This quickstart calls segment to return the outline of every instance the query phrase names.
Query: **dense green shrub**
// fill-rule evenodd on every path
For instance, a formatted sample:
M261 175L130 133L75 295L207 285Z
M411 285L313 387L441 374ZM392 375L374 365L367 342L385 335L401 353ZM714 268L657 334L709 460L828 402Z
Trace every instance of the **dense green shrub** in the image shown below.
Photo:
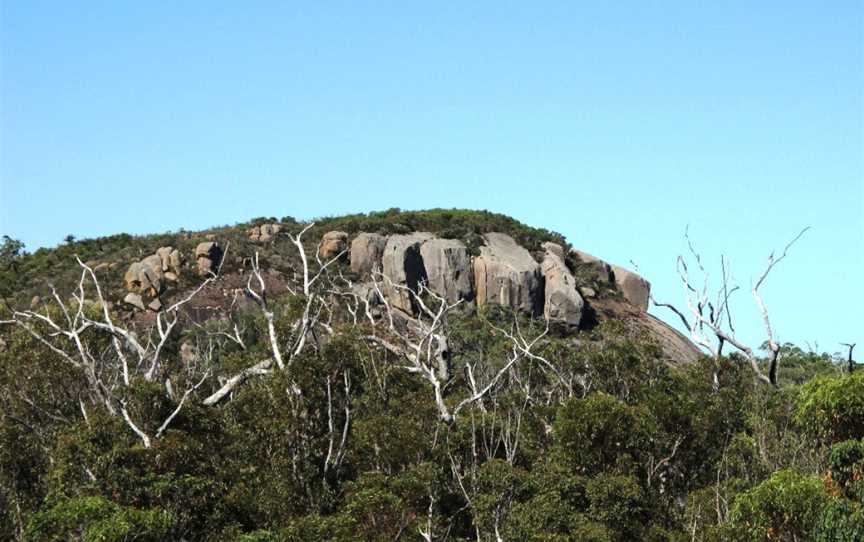
M811 435L828 443L832 443L850 439L859 439L864 437L864 370L849 375L820 377L804 385L801 391L796 414L796 419Z
M774 473L771 477L754 488L736 497L731 516L731 531L736 539L752 541L789 540L808 540L812 538L828 499L821 480L817 477L801 475L792 471L785 470Z
M80 539L84 542L122 542L133 540L144 542L161 542L167 538L173 523L171 515L161 510L144 510L122 507L102 497L94 496L63 500L35 514L28 523L23 540L37 542L64 542L68 540Z

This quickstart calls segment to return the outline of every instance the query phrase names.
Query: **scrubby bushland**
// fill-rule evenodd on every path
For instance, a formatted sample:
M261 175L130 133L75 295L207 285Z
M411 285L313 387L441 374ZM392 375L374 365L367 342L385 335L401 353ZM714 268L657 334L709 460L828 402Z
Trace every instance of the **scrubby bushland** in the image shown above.
M587 331L570 332L497 307L478 311L420 292L421 311L408 322L392 321L386 307L369 308L342 283L352 278L340 261L323 270L310 258L306 272L291 247L310 247L294 223L289 238L246 268L248 307L202 321L184 312L184 305L165 309L158 323L123 320L96 291L96 275L59 256L70 284L36 311L1 309L0 344L0 538L14 540L242 540L246 541L453 540L585 541L861 540L864 535L864 430L860 423L864 372L847 375L841 359L782 345L777 388L757 381L749 364L736 355L684 364L668 364L651 338L613 320ZM493 216L442 211L431 213L385 213L329 220L326 229L427 229L461 236L505 227L524 228L525 244L556 237ZM282 297L268 294L263 266L271 259L297 279ZM240 253L253 248L230 232ZM9 258L23 268L27 257L16 254ZM28 269L42 269L45 252Z

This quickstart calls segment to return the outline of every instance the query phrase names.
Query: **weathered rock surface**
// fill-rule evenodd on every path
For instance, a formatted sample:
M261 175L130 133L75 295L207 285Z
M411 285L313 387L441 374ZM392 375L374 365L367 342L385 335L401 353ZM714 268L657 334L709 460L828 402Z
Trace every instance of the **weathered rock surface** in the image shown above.
M406 312L413 312L413 300L411 294L403 289L397 288L397 286L406 286L412 290L417 292L418 283L427 277L419 247L426 241L433 238L432 234L424 232L417 232L405 235L391 235L387 240L382 257L382 271L385 276L384 294L392 306Z
M556 243L550 242L545 242L540 245L546 253L551 253L557 256L564 262L565 257L564 250L562 246Z
M271 223L267 224L263 224L250 228L247 232L251 241L263 243L272 240L281 230L281 225L276 223Z
M612 270L614 281L626 300L643 311L647 311L649 305L650 287L650 283L639 275L634 272L625 269L618 266L612 265Z
M648 330L649 334L658 342L667 360L674 363L692 363L699 359L703 354L686 336L665 322L648 313L641 313L642 318L639 321L643 328Z
M544 292L544 314L547 320L566 324L575 327L579 326L581 319L584 302L576 287L575 279L563 261L563 251L560 246L553 243L544 243L546 253L541 268L545 283Z
M159 257L161 261L161 269L163 273L171 272L175 277L180 275L182 263L182 255L176 248L168 246L157 249L156 253Z
M141 293L150 296L157 296L162 292L163 286L163 273L161 267L161 258L157 255L152 255L139 262L133 262L126 271L124 278L127 290L133 293Z
M540 269L527 250L519 245L508 235L501 233L488 233L483 236L486 243L480 250L480 254L474 261L475 290L478 305L491 304L499 304L532 314L539 314L542 307L542 284L540 278Z
M465 244L458 240L452 239L431 239L424 242L420 247L420 253L425 270L428 286L431 291L443 297L450 303L454 303L461 299L468 300L473 299L473 269L470 255Z
M124 302L137 308L141 310L145 310L145 306L142 299L141 295L134 293L128 293L124 298Z
M329 260L335 257L347 249L347 241L348 237L347 233L339 231L330 231L323 235L318 251L319 257L323 260Z
M571 254L575 255L580 262L591 267L598 276L601 281L606 282L613 283L614 279L612 276L612 268L608 263L588 253L576 249L572 249Z
M382 259L387 240L384 236L373 233L359 233L351 243L350 254L350 266L352 271L362 276L369 275L376 268L381 269Z
M198 274L201 276L207 276L216 271L223 255L222 251L217 242L211 241L199 243L197 246L195 252Z

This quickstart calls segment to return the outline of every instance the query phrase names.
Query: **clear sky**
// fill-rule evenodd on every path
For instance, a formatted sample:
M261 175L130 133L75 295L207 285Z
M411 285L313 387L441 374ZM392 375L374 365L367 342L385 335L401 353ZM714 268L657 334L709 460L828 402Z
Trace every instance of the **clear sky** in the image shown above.
M201 228L267 216L303 218L390 208L466 207L496 211L565 234L575 246L622 265L635 260L660 299L684 301L674 270L686 226L717 275L721 252L730 256L735 279L745 288L735 305L740 334L757 344L763 339L757 310L746 291L772 249L781 247L804 226L813 226L769 279L764 292L780 338L834 352L841 342L858 340L864 353L864 98L864 9L860 1L622 2L50 2L0 1L0 232L23 240L29 249L59 243L67 233L82 237Z

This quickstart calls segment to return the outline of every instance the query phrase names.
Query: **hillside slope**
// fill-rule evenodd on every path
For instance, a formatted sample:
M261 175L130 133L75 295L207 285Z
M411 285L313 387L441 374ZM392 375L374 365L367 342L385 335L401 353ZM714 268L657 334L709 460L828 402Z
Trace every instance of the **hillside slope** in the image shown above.
M3 278L6 302L0 308L0 540L264 541L445 540L585 541L859 540L862 532L861 476L864 466L864 372L844 376L836 359L783 345L779 387L763 384L740 355L703 357L687 339L645 311L650 286L643 278L569 246L562 236L489 213L456 210L391 211L305 222L268 219L198 232L85 240L6 259Z
M262 268L266 268L271 294L285 294L285 273L295 273L299 265L289 236L306 226L286 216L281 220L261 218L233 226L218 227L196 232L185 231L136 237L123 234L101 238L77 240L51 249L40 249L31 254L24 254L2 276L3 292L9 303L19 307L38 306L42 300L51 298L51 285L59 291L72 291L81 277L76 256L96 271L109 302L125 318L152 321L155 314L138 311L123 300L130 290L125 280L130 266L156 254L160 247L176 248L181 258L174 281L161 281L160 303L165 306L184 298L203 281L196 271L196 248L203 242L213 242L229 252L224 260L219 283L207 286L188 306L201 318L223 314L236 302L234 294L244 289L251 256L258 254ZM639 285L641 298L629 303L609 265L573 248L561 234L524 225L507 216L482 211L456 210L402 211L395 209L389 211L318 219L303 237L308 251L316 252L322 236L331 231L345 232L349 240L364 232L386 236L426 231L439 238L459 240L464 244L469 258L475 259L484 243L483 235L492 232L505 233L526 249L540 265L543 261L543 243L556 243L562 247L563 260L585 305L581 329L589 329L601 321L620 320L630 329L646 332L658 340L670 362L693 362L700 354L688 339L663 322L646 314L648 284ZM338 264L350 276L350 251ZM632 282L640 278L620 268L615 268ZM280 231L261 236L261 227Z

